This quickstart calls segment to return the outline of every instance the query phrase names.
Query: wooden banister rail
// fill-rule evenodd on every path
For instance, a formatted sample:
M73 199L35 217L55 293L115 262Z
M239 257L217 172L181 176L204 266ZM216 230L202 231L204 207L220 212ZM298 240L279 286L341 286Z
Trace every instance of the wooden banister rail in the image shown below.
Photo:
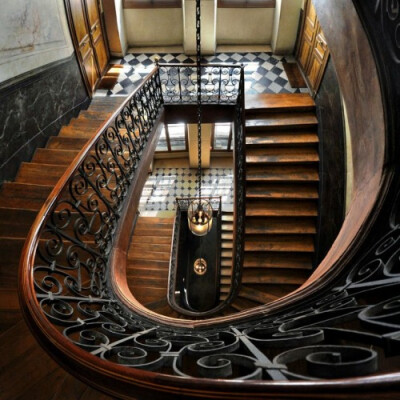
M21 264L21 301L26 318L39 340L49 353L81 380L113 396L124 399L177 398L262 399L319 398L340 399L351 396L355 398L398 398L400 391L399 337L400 243L400 163L398 158L400 118L397 108L400 96L395 30L390 30L394 10L388 10L384 2L374 2L338 0L334 2L313 0L334 60L343 96L346 102L353 145L355 191L346 221L331 251L303 288L273 303L232 316L199 321L185 321L159 316L122 300L124 295L110 286L103 258L111 252L109 235L114 234L121 219L119 193L126 194L123 175L116 172L116 164L127 176L137 168L122 160L127 151L114 146L115 163L103 156L104 161L95 165L82 153L77 158L88 167L70 169L71 177L64 175L63 184L76 182L72 187L80 194L89 188L78 176L87 178L90 182L90 201L71 202L71 194L60 186L54 193L66 195L67 203L88 207L96 216L95 220L80 224L75 213L71 229L84 236L90 232L94 239L74 248L68 229L62 238L71 251L66 252L57 238L49 238L54 227L62 229L71 216L60 206L40 242L41 226L49 214L43 209L32 230ZM112 179L91 180L95 166L109 173ZM157 134L146 126L148 118L138 113L137 122L153 139ZM112 130L96 150L102 154L114 137ZM43 261L37 249L59 259ZM150 99L139 90L137 100L147 105ZM153 121L155 106L144 112ZM45 206L58 207L57 200L51 199ZM62 261L71 267L61 272ZM382 19L378 26L367 22ZM373 52L365 32L366 28L373 47ZM389 37L390 50L384 49ZM149 156L140 152L141 160ZM102 189L113 192L105 196ZM136 152L132 144L128 151ZM81 271L73 276L71 270Z

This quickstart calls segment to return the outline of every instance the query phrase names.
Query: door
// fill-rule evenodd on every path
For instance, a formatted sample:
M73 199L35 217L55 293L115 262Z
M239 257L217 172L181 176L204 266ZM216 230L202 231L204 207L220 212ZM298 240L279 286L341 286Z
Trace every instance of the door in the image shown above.
M100 14L97 0L85 0L87 12L88 20L88 25L90 32L91 39L93 46L100 74L102 76L106 67L108 63L108 58L106 46L100 18Z
M304 72L308 69L310 60L310 56L313 50L313 47L317 30L318 23L316 14L315 9L311 1L308 1L305 12L305 16L303 28L298 55L298 60Z
M329 55L329 51L325 37L318 21L315 9L311 1L309 0L306 5L303 26L300 36L299 44L297 54L297 60L310 89L314 96L317 92L323 76Z
M324 71L327 59L329 52L325 38L321 28L318 27L314 46L311 54L310 59L306 73L309 80L310 86L314 89L318 88Z
M67 13L71 34L83 77L88 91L91 96L95 89L106 69L108 62L108 52L101 22L100 14L97 0L66 0Z

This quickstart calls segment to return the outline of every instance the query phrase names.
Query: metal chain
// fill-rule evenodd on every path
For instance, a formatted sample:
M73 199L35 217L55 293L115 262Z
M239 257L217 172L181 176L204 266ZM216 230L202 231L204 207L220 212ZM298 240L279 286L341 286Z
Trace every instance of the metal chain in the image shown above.
M201 39L200 6L200 0L196 0L196 50L197 84L197 103L198 125L198 169L197 174L198 178L198 182L199 202L201 199L201 186L202 180L201 157L201 123L202 119L201 98Z

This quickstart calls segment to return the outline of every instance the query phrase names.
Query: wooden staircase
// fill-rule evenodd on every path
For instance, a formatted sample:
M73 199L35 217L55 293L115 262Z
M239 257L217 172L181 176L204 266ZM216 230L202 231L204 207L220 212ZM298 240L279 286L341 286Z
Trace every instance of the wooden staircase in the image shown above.
M221 265L220 288L220 300L225 300L230 290L231 285L232 267L233 238L233 212L222 211L221 220Z
M288 95L265 94L246 97L246 191L245 255L241 289L238 298L233 305L236 309L241 310L272 301L290 292L302 284L309 275L313 266L314 241L316 226L319 175L318 170L318 150L317 119L315 113L315 103L309 95L304 94Z
M167 301L168 279L169 263L173 230L174 218L143 217L139 217L137 221L128 252L127 265L127 281L132 293L139 302L151 310L164 315L172 317L177 317L180 315L170 307Z
M21 315L18 299L18 266L21 252L29 230L38 212L60 177L85 143L110 116L123 99L119 98L107 98L93 101L88 110L81 111L78 117L71 120L70 124L62 128L58 136L50 138L45 148L37 149L31 161L22 164L14 182L4 182L0 191L0 350L2 355L0 363L0 396L2 400L70 400L74 399L89 400L108 400L112 398L97 391L75 379L56 364L38 344L31 334Z

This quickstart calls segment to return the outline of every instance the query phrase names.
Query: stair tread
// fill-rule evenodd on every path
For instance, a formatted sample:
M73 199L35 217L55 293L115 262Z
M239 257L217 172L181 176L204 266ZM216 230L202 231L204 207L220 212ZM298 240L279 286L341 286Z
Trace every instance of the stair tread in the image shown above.
M315 234L316 232L316 224L314 218L293 218L277 217L263 218L257 217L255 218L246 218L246 234L258 234L262 235L267 234L288 234L292 233Z
M317 186L313 185L305 185L304 183L301 185L295 185L292 183L267 184L263 183L259 183L256 185L247 185L246 190L246 198L271 198L304 199L317 199L319 195Z
M278 296L271 294L270 294L242 285L240 290L238 296L241 297L257 302L261 304L266 304L279 298Z
M58 149L38 148L35 153L32 159L32 163L52 164L61 165L70 165L77 155L78 155L79 151L75 150Z
M246 155L246 164L263 163L302 163L319 162L319 156L317 150L312 148L278 148L274 147L272 148L263 148L251 149L247 150Z
M300 128L304 128L317 125L318 121L315 115L315 113L311 112L298 113L282 112L278 112L276 113L272 113L266 116L261 117L256 115L254 118L250 117L246 117L246 130L247 132L259 130L275 129L279 128L286 129Z
M243 262L244 269L249 268L268 268L299 269L312 270L312 259L311 254L307 253L303 253L267 252L262 253L258 252L253 253L251 252L246 252L244 258L244 264Z
M300 132L289 133L287 132L256 132L252 134L246 135L246 145L249 149L258 146L285 145L294 145L311 144L315 144L319 142L318 137L316 133Z
M85 138L63 137L57 136L53 136L51 137L50 137L47 143L46 148L51 149L55 149L76 150L81 150L87 142L89 140Z
M255 307L260 305L258 303L244 298L237 297L230 305L238 311L241 311Z
M272 269L264 268L266 269L244 269L242 276L242 283L273 284L287 284L300 285L304 283L308 276L307 271L301 270L294 270Z
M246 180L249 181L276 182L286 181L303 182L319 182L319 175L317 165L300 165L296 166L288 165L268 165L262 166L252 165L248 165L246 172Z
M280 252L278 251L286 252L290 251L299 252L306 252L310 253L314 251L314 241L312 237L303 235L265 235L264 237L249 235L246 234L245 239L245 244L244 246L245 252L249 251L253 252L258 251L264 252L267 251L271 252L273 251Z
M276 201L278 200L251 201L246 201L246 216L317 216L318 211L316 201L305 200L299 201L293 200L285 200Z
M0 237L11 237L26 238L29 231L37 215L37 210L31 210L11 208L5 208L0 206Z
M55 185L66 170L67 166L63 166L51 164L33 163L29 163L23 162L20 167L19 171L15 180L16 182L25 183L32 183L42 185Z
M140 230L133 238L130 245L151 244L158 244L171 245L171 241L172 237L159 235L158 231L154 230L152 235L140 235Z
M24 209L35 210L39 210L42 206L47 197L48 197L54 186L52 185L38 185L26 183L12 182L4 182L0 192L0 206L2 207Z
M275 111L289 109L307 109L311 110L315 108L315 103L312 97L306 93L287 94L279 93L281 94L264 93L260 94L246 94L245 105L246 113L253 112Z

